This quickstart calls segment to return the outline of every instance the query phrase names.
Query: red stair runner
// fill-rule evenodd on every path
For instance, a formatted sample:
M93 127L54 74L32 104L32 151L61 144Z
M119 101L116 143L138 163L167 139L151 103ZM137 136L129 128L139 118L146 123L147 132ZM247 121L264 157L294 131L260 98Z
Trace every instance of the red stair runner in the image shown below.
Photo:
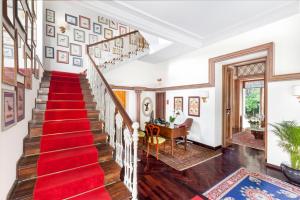
M40 155L37 164L37 179L34 190L34 199L49 200L58 200L68 198L78 200L83 200L96 199L107 200L111 199L109 194L104 187L104 173L98 162L98 151L94 145L93 135L90 129L90 123L87 117L87 113L80 85L80 78L78 74L74 74L62 72L52 72L49 90L48 100L45 113L45 121L43 125L43 135L40 141Z

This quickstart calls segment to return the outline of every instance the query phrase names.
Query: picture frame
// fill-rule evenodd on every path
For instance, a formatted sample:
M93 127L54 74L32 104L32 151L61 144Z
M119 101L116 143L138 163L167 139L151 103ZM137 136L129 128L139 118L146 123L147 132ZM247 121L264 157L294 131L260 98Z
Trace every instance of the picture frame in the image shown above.
M94 47L94 57L97 58L101 58L101 52L99 47Z
M183 97L182 96L180 97L174 97L174 112L181 111L183 112Z
M91 29L90 18L79 15L79 27L82 28L89 30Z
M128 27L127 27L123 25L119 25L119 34L122 35L128 33Z
M21 1L17 1L17 19L23 30L25 31L26 21L26 13L22 4Z
M42 66L40 65L42 65L40 61L38 55L37 57L37 54L35 59L36 65L34 75L36 79L39 79L40 75L40 69Z
M109 21L108 18L102 16L98 16L98 22L102 24L108 25Z
M15 89L16 91L16 108L17 122L22 121L25 117L25 85L23 83L17 82L17 85Z
M188 101L188 114L189 116L200 117L200 97L198 96L189 96Z
M70 44L70 55L73 56L82 57L82 46L77 44L71 43Z
M122 48L123 48L123 38L119 38L115 39L115 47Z
M2 110L2 131L6 130L15 125L17 121L16 118L16 92L13 90L2 89L2 95L1 93L2 99Z
M57 46L66 47L64 48L69 48L69 36L61 34L57 34Z
M25 43L23 39L19 33L18 36L18 41L17 39L18 46L17 44L18 49L17 54L18 54L17 65L17 69L18 73L24 76L26 75L25 55Z
M109 42L105 42L101 45L103 45L103 49L104 51L108 51L109 53L110 49L110 43Z
M46 9L46 22L55 23L55 11L48 9Z
M104 38L107 39L111 39L113 36L113 31L111 29L105 28L104 29Z
M82 58L74 57L73 58L73 65L78 67L82 67Z
M52 58L53 60L54 56L54 48L53 47L45 46L45 58Z
M15 1L13 0L3 0L3 18L5 18L10 24L10 25L14 26L14 9Z
M89 44L92 44L98 42L98 36L93 34L89 34Z
M102 31L102 25L97 23L93 23L93 32L96 34L101 35Z
M69 64L69 52L60 50L57 50L57 63Z
M32 59L31 55L27 54L26 55L26 70L25 83L25 87L26 89L30 89L31 91L32 87L32 74L33 70Z
M74 41L76 41L80 42L85 43L85 32L83 30L75 29L74 30Z
M50 24L46 24L46 36L53 37L55 37L55 26L49 25Z
M27 41L26 41L29 48L31 49L32 47L31 48L32 43L32 39L33 27L32 22L33 24L32 18L28 15L27 17L26 30ZM55 33L55 28L54 30L54 35Z
M65 22L67 22L69 24L76 26L78 25L78 18L75 16L67 14L65 14Z
M118 30L118 23L117 22L113 20L109 20L109 28L113 29Z
M16 53L16 49L15 36L8 32L8 30L3 23L2 32L2 46L1 48L3 49L1 58L2 70L2 83L8 84L9 85L16 86L17 80Z

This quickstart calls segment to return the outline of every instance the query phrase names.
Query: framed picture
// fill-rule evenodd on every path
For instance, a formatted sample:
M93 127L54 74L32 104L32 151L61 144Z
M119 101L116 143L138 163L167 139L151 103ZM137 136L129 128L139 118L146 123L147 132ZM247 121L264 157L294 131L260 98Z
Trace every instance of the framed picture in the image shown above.
M119 28L119 34L122 35L127 33L128 32L128 28L126 26L122 25L120 25Z
M14 25L14 9L15 1L13 0L4 0L2 1L3 3L3 17L5 17L11 25Z
M116 21L110 20L109 21L109 28L111 28L117 30L118 30L118 23Z
M102 16L98 16L98 22L104 24L108 25L109 20L106 18Z
M24 31L25 31L26 21L26 13L22 4L21 1L17 1L17 19L20 23Z
M95 23L93 23L93 32L97 34L101 35L101 34L102 30L101 32L102 28L101 24Z
M85 40L85 32L81 30L75 29L74 30L74 40L79 42L83 42L84 44Z
M16 110L17 116L17 120L18 122L24 119L25 115L25 88L24 84L20 83L21 82L18 82L16 88L16 102L17 112Z
M54 58L54 48L53 47L45 46L45 58Z
M183 97L174 97L174 112L181 111L183 112Z
M2 49L3 47L2 56L2 82L11 85L16 86L17 74L16 61L15 56L16 58L15 51L15 43L13 35L10 34L7 30L3 24L2 33Z
M90 30L90 18L85 17L83 16L79 16L79 27Z
M26 89L30 89L31 91L32 87L32 74L33 72L32 59L30 55L26 54L26 70L25 83L25 87Z
M2 126L2 130L5 130L11 127L16 124L17 120L16 119L16 94L14 90L10 90L2 89Z
M27 43L29 48L31 48L32 42L32 36L33 30L32 26L33 28L32 22L33 24L32 19L28 14L27 19L26 31L27 35Z
M106 51L110 51L110 46L109 42L105 42L104 44L103 42L103 50Z
M199 117L200 115L200 97L198 96L191 96L190 98L189 96L188 105L188 115L191 116Z
M94 54L95 58L101 58L101 52L99 47L95 47L94 50Z
M113 37L113 31L110 29L104 28L104 37L105 39L109 39Z
M21 36L20 35L19 33L18 35L18 41L17 39L18 46L17 44L18 48L18 57L17 61L18 73L24 76L26 75L25 58L25 43Z
M119 38L115 39L115 47L122 48L123 48L123 38Z
M82 58L73 57L73 65L78 67L82 67Z
M46 35L50 37L55 37L55 26L49 25L50 24L46 24Z
M55 23L55 11L48 9L46 9L46 22Z
M70 24L76 26L78 25L77 17L67 14L65 14L65 21Z
M82 49L81 45L76 44L72 43L70 43L70 55L73 56L81 57L82 55Z
M57 50L57 62L60 63L69 64L69 53L66 51Z
M39 79L39 74L40 66L40 62L38 57L36 54L35 58L35 62L34 73L34 77L37 79Z
M98 36L93 34L89 34L89 44L92 44L98 42Z
M69 46L69 37L66 35L61 34L57 34L57 45L60 46L68 48Z

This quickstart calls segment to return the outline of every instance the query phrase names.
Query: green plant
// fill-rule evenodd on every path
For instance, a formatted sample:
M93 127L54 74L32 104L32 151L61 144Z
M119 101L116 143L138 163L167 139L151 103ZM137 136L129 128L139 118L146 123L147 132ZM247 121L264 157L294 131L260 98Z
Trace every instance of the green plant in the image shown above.
M271 125L274 129L273 128L273 133L279 137L280 139L279 145L286 151L290 153L291 165L291 167L295 169L300 170L300 128L295 121L284 121L280 123L271 124Z
M174 123L174 122L176 118L177 117L171 116L169 118L170 123Z
M260 99L260 90L257 88L248 89L248 91L246 96L245 107L246 111L245 111L247 116L250 117L252 117L259 113Z

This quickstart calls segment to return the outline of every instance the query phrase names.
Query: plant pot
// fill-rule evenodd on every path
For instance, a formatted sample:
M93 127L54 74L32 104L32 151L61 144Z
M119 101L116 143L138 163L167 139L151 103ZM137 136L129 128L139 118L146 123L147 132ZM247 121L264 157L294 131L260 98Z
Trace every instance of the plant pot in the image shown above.
M297 185L300 186L300 170L294 169L282 163L281 165L281 169L284 175L286 176L288 180Z

